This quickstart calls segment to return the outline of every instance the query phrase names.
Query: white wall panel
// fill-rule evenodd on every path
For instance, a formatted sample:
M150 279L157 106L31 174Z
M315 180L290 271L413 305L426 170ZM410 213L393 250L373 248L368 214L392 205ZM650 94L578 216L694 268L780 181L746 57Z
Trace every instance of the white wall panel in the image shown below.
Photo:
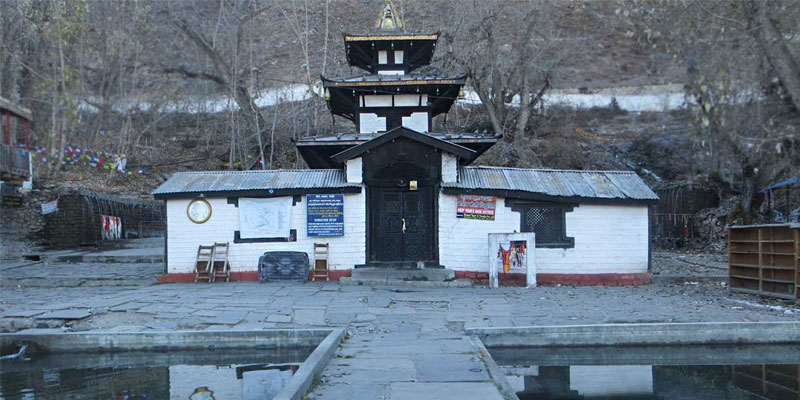
M374 133L386 131L386 117L379 117L374 113L359 113L359 121L360 133Z
M355 264L364 264L366 248L366 215L365 196L363 190L361 194L344 194L344 213L345 233L344 237L333 237L317 238L307 236L306 223L306 198L292 207L292 228L297 230L297 242L234 243L234 231L239 229L238 207L227 203L227 198L207 198L212 207L211 219L202 224L196 224L190 221L186 214L186 208L190 200L186 199L168 200L166 205L167 209L168 225L167 253L169 273L193 273L198 245L210 245L216 242L229 242L231 247L230 252L231 271L256 271L259 257L266 251L304 251L313 259L313 243L330 243L330 261L331 269L352 269Z
M402 117L402 126L416 131L422 133L427 133L429 129L428 124L428 113L422 112L416 112L407 117Z
M567 249L555 249L537 248L535 254L537 273L647 273L648 253L648 214L646 206L589 205L584 204L565 214L567 235L574 238L576 247ZM440 261L442 265L455 270L488 271L488 233L507 233L520 231L520 214L504 206L504 198L498 198L495 221L487 221L456 218L457 195L439 194L439 227Z

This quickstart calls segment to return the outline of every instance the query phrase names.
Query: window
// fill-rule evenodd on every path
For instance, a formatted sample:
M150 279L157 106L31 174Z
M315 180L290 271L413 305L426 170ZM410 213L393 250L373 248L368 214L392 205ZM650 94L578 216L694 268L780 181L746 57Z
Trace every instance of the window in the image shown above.
M573 207L569 205L541 203L527 203L515 202L512 207L512 210L521 212L521 222L520 226L522 232L534 232L536 247L541 248L574 248L574 238L566 236L566 226L565 213L572 211Z

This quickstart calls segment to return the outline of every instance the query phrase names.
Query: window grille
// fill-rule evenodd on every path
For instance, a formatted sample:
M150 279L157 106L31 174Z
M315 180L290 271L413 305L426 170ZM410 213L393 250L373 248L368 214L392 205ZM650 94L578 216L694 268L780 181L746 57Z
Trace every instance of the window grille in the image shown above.
M566 236L565 212L572 211L572 207L565 205L547 205L532 203L517 203L511 208L521 213L521 232L534 232L536 247L551 248L569 248L574 247L574 239Z

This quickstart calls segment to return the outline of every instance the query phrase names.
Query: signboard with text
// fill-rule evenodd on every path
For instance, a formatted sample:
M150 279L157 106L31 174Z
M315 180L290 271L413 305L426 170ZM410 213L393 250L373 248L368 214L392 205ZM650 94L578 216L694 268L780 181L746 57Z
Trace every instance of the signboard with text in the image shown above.
M306 194L307 210L307 236L312 237L335 237L344 236L344 194Z
M491 196L471 195L459 194L457 202L457 218L489 220L495 220L496 200L496 196Z

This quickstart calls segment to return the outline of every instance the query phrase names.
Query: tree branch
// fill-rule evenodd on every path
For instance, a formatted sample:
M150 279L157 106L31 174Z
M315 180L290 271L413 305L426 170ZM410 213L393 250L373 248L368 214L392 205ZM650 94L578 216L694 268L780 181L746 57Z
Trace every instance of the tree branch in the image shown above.
M210 73L202 71L191 71L184 65L176 67L166 67L161 69L163 73L173 74L173 73L182 75L187 78L196 79L200 79L209 80L221 85L227 85L226 79L220 76Z

